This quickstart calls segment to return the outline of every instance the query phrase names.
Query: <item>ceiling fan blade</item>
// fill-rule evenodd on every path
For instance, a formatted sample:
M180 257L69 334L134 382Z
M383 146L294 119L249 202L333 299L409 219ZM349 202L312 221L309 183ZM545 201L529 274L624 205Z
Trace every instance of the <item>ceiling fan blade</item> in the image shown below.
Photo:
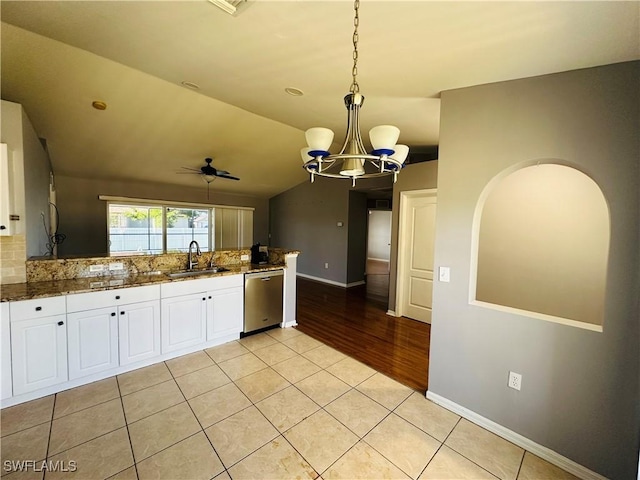
M220 176L226 175L230 175L230 172L222 170L217 170L217 175Z
M236 177L229 175L218 175L218 177L227 179L236 180L241 180L237 177Z
M189 171L191 172L174 172L177 174L182 174L197 175L201 175L201 172L193 171Z
M201 173L200 169L196 169L188 167L181 167L182 169L191 171L197 173Z

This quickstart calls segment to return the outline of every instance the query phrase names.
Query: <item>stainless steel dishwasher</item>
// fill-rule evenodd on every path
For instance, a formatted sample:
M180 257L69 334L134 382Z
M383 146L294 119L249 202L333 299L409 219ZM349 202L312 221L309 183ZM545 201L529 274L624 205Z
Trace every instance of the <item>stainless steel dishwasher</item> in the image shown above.
M268 271L248 274L245 274L244 333L250 332L281 323L283 318L283 282L284 274L283 270Z

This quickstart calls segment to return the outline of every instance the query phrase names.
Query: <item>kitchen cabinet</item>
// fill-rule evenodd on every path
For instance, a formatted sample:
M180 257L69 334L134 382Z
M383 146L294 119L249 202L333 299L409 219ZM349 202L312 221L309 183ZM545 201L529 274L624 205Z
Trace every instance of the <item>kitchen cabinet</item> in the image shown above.
M118 315L119 329L119 351L120 365L128 365L140 361L152 358L161 355L161 333L160 300L141 302L126 305L119 309Z
M133 363L140 360L151 358L160 354L160 320L159 305L160 289L158 285L145 286L67 295L68 326L69 378L73 379L116 368L120 365Z
M13 169L11 155L7 144L2 143L0 146L0 236L6 236L14 234L16 222L9 220L14 213L14 190Z
M118 321L115 307L111 307L72 313L67 314L68 356L69 379L74 379L114 368L119 365L118 350Z
M206 293L200 292L191 294L161 299L161 321L162 354L206 342L206 327L207 305Z
M207 340L212 340L216 338L240 332L243 330L243 313L244 309L243 298L243 291L242 286L235 287L211 291L207 293Z
M239 274L171 283L162 285L162 353L179 349L241 332L243 323L243 275Z
M61 383L68 380L67 365L67 332L64 296L49 298L23 301L10 303L10 314L11 360L13 387L13 396L18 395Z
M1 384L0 393L0 398L3 400L12 396L11 352L9 303L0 303L0 356L0 380Z

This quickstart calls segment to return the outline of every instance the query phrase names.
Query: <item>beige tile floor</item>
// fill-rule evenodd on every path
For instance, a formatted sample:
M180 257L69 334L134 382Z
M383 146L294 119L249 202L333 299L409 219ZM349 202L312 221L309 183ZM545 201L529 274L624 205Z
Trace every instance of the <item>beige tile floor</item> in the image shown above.
M517 479L522 480L569 479L575 477L435 404L410 389L294 329L277 329L2 410L1 415L1 440L2 480L41 479L210 479L309 478L336 479ZM8 472L6 468L13 460L37 460L37 468L19 472ZM45 459L53 471L42 470ZM58 471L62 468L69 470L75 465L75 472Z

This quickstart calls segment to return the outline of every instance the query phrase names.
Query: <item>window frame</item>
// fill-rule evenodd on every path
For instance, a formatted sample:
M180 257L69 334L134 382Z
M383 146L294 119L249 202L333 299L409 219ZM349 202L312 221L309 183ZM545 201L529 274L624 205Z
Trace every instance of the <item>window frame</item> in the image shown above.
M167 252L167 211L172 208L183 210L189 209L198 210L207 210L208 214L208 234L209 245L207 249L201 249L204 251L215 251L216 247L215 228L216 212L216 208L221 209L221 208L238 210L245 210L254 212L256 208L231 205L220 205L195 203L174 201L168 201L144 199L99 195L98 198L106 202L106 218L107 256L117 256L138 255L137 253L121 253L111 251L110 224L110 207L113 205L152 208L162 208L162 251L155 253L144 252L139 255L154 255L172 253L176 252Z

